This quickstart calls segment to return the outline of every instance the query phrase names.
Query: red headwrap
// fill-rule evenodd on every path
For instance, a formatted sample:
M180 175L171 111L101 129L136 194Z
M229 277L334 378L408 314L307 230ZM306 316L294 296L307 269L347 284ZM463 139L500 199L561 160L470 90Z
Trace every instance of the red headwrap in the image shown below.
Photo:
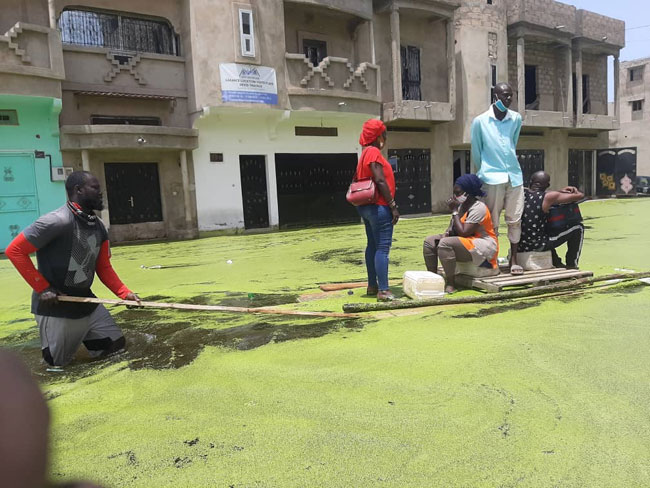
M371 119L366 121L363 125L362 132L359 139L359 143L363 146L368 146L377 139L379 135L383 134L386 130L386 126L384 124L381 120Z

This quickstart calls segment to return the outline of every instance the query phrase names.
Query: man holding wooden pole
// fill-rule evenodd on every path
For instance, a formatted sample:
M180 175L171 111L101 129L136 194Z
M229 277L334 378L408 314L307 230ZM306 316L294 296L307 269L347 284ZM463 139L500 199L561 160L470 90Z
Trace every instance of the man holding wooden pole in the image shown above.
M66 180L67 203L58 209L42 216L17 236L4 252L33 290L31 310L39 327L43 359L51 366L60 367L70 363L82 342L92 357L100 357L115 353L125 348L126 343L122 332L103 305L94 303L79 303L59 302L58 296L71 295L79 297L94 297L91 287L96 273L104 284L120 298L140 302L140 298L123 284L111 266L108 234L103 222L93 213L103 208L102 194L97 178L87 171L75 171ZM34 267L29 255L36 252L38 269Z

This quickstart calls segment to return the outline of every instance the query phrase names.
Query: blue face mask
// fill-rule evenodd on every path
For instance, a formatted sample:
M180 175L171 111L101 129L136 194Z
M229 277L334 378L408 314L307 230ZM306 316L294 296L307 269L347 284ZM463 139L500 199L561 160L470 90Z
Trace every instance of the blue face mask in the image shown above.
M497 109L501 112L506 112L508 109L500 99L497 99L497 100L494 104Z

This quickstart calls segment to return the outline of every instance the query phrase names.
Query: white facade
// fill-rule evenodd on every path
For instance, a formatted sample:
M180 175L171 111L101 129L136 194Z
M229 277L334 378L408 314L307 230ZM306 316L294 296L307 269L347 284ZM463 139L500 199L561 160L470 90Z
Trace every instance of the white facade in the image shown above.
M233 229L244 230L244 217L239 156L244 155L260 155L265 157L270 228L278 228L279 219L275 163L275 153L353 153L360 154L361 147L358 142L363 122L369 118L367 114L360 114L306 111L287 111L264 108L252 109L221 107L204 109L203 114L194 124L199 131L199 148L193 151L199 231L210 231ZM337 127L338 136L295 136L295 126L310 127ZM223 162L210 162L210 153L223 153Z

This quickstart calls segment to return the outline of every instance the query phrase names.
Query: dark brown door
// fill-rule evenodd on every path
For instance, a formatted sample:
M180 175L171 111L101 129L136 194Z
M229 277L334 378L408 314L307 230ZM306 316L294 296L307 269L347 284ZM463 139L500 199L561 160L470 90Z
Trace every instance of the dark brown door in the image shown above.
M431 175L430 171L431 157L429 149L394 149L389 151L389 159L393 167L396 187L395 200L401 214L418 214L431 212Z
M105 163L106 190L111 224L115 225L163 221L158 167L158 163Z
M265 156L251 155L240 155L240 174L242 189L242 197L244 216L245 229L264 228L269 228L269 222Z
M519 163L522 170L524 185L529 186L531 176L536 172L544 170L544 150L518 150L516 152Z

